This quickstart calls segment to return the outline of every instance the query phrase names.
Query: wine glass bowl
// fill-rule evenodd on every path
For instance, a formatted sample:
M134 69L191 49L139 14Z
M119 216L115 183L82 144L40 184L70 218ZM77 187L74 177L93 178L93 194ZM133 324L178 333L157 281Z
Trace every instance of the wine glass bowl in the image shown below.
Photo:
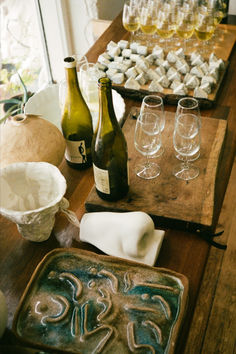
M156 153L160 148L162 144L161 137L160 127L159 125L158 116L153 113L147 112L145 113L141 113L138 118L135 126L134 143L136 150L146 157L146 161L137 165L135 169L135 172L138 177L146 179L151 179L157 177L160 173L160 168L158 164L154 162L150 162L149 158Z
M193 114L198 117L199 128L200 126L201 128L201 116L199 106L197 99L189 97L184 97L178 101L175 117L175 122L177 121L178 117L179 116L185 114ZM197 160L200 156L200 148L199 151L194 155L193 155L187 159L189 159L189 161L193 161ZM180 160L183 160L183 156L177 152L176 153L176 158Z
M197 99L189 97L186 97L182 98L178 101L176 113L176 117L181 114L190 112L195 114L196 115L200 118L200 112L199 105Z
M89 63L87 62L82 65L80 69L79 81L82 94L92 114L93 113L98 113L99 104L98 101L98 81L99 75L98 70L95 65L94 63Z
M140 110L140 114L148 112L153 113L157 116L159 124L160 132L161 133L163 132L165 125L165 115L163 101L162 97L157 95L148 95L143 98ZM162 155L164 151L164 147L162 146L161 146L157 153L154 154L150 157L154 158L158 157Z
M183 162L174 167L173 174L178 178L184 180L190 180L196 178L199 174L199 168L189 163L189 158L195 155L199 152L200 148L201 141L200 130L199 118L195 114L189 113L185 113L178 116L176 120L175 125L173 136L173 143L175 151L183 157Z
M146 35L147 44L152 46L151 39L154 34L155 34L156 30L156 9L154 1L151 0L144 3L140 11L140 28L143 34Z
M76 69L78 74L80 70L80 68L81 68L83 64L88 63L87 57L84 55L78 54L74 54L71 56L75 59L76 63Z

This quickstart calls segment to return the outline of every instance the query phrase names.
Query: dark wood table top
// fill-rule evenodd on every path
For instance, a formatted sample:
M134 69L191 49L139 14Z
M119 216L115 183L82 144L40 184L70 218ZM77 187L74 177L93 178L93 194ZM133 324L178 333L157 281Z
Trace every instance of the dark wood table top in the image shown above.
M13 317L22 294L35 268L45 254L55 248L68 246L67 242L75 231L64 217L60 213L57 217L53 233L47 241L40 243L35 243L24 240L20 235L15 224L0 215L0 288L6 296L8 308L8 320L7 329L0 341L0 345L14 345L19 344L11 331ZM187 314L178 345L177 352L182 353L188 334L188 330L193 314L210 248L210 244L202 237L197 234L174 229L170 226L166 231L162 247L156 265L160 267L165 267L183 274L189 279L189 302ZM217 189L216 210L219 216L236 150L236 122L234 116L236 112L236 70L236 50L233 49L228 70L218 96L217 104L210 109L204 111L205 116L224 119L228 121L228 129L222 161L223 165L219 172ZM60 168L67 181L68 188L65 197L70 201L70 210L74 211L80 221L85 211L84 203L94 183L92 168L85 171L77 171L72 169L63 161ZM111 39L116 42L127 35L121 24L121 15L119 15L89 51L87 55L89 61L95 62L99 54L105 50L107 44ZM84 243L73 240L71 246L94 251L100 253L97 249ZM140 104L130 99L125 99L126 107L126 114L128 114L132 106ZM66 231L69 239L65 240L59 237L61 230ZM165 110L175 111L176 106L166 106ZM229 25L228 30L236 31L236 27Z

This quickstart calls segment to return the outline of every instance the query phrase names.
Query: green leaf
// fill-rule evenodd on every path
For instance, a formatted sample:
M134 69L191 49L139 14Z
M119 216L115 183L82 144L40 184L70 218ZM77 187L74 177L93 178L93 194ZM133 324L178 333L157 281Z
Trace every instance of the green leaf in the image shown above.
M5 115L0 120L0 124L4 122L7 118L13 114L18 113L20 113L20 108L18 104L15 105L9 108Z
M14 98L10 98L12 99L8 99L0 100L0 104L8 103L12 103L19 104L21 103L21 100Z
M23 104L25 104L27 102L28 98L28 96L27 89L19 73L17 72L19 78L22 85L24 91L23 100Z

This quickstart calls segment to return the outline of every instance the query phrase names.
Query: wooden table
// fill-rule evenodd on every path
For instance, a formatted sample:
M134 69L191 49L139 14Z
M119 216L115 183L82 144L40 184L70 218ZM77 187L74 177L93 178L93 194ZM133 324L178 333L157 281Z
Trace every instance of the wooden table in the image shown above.
M44 255L55 248L65 246L65 242L57 236L61 230L67 231L69 239L73 231L67 221L62 215L58 215L54 230L48 241L41 243L34 243L24 240L19 234L15 224L0 216L0 288L6 296L9 311L7 329L3 337L0 341L0 345L16 345L17 341L11 331L13 317L20 298L35 268ZM187 276L189 280L189 307L177 348L177 353L183 353L185 347L191 348L191 343L188 342L189 327L193 318L196 302L201 296L199 291L209 253L212 247L205 239L196 234L168 228L166 232L163 244L156 265L174 270ZM230 59L230 64L218 97L217 104L211 109L203 111L205 116L226 119L228 120L228 130L223 157L224 169L218 178L222 183L218 183L216 210L219 216L222 205L236 150L236 123L235 119L236 107L235 91L236 87L236 50L233 49ZM84 203L94 183L92 168L85 171L77 171L70 168L63 162L60 168L67 181L68 187L65 197L70 200L70 209L74 211L80 220L85 211ZM95 62L98 56L106 47L107 43L112 39L116 42L127 35L121 24L121 16L120 14L89 51L87 55L89 61ZM217 229L227 228L227 216L231 216L234 200L228 198L224 207L224 223ZM71 246L100 252L91 246L73 240ZM130 111L131 107L138 104L130 99L126 99L126 115ZM195 349L187 352L198 353L198 344L195 342ZM175 106L166 106L165 110L175 111ZM236 27L228 25L227 29L236 32ZM207 311L202 313L205 319L209 314L209 310L206 305ZM218 238L219 242L228 241L223 238ZM192 328L196 332L194 325L192 321ZM198 328L200 336L202 328Z

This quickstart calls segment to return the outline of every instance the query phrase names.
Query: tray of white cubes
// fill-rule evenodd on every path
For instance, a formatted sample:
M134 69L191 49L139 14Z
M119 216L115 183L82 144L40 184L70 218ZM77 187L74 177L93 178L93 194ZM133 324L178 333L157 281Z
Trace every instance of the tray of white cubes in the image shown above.
M98 68L99 76L106 76L110 78L114 89L115 89L124 96L139 100L148 94L156 94L161 95L166 103L172 104L176 104L179 99L184 96L188 96L197 98L201 107L206 108L211 107L216 100L218 92L229 63L216 56L213 51L208 58L203 57L199 52L195 51L189 55L185 55L183 48L166 52L158 44L149 50L147 46L134 42L130 43L126 40L121 40L117 43L110 41L106 47L106 51L98 56L96 67Z

